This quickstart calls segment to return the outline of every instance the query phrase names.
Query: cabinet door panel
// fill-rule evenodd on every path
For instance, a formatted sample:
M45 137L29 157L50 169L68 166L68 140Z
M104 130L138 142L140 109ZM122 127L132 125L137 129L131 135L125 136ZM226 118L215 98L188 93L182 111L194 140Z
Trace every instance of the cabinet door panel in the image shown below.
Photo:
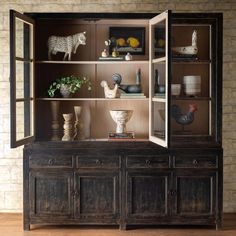
M118 173L76 173L75 176L75 189L76 194L75 203L75 211L76 217L81 218L108 218L112 219L117 218L119 204L118 201Z
M53 173L47 172L30 172L30 212L32 216L59 216L67 218L71 217L72 195L71 197L72 187L72 174L64 172Z
M171 71L171 11L168 10L160 14L153 18L149 22L149 87L149 140L161 146L168 148L169 144L170 122L169 113L170 97Z
M199 173L195 175L193 174L186 175L182 174L177 175L175 180L176 190L175 208L176 214L181 215L186 215L191 216L198 215L196 216L203 215L210 215L214 214L215 210L215 203L216 179L215 174L209 174Z
M170 183L170 174L167 173L157 174L128 173L127 178L127 211L128 217L139 218L150 218L160 216L164 216L168 214L169 210L168 211L169 206L168 195L168 191Z
M10 10L10 85L10 89L11 125L11 149L16 147L30 142L34 140L34 71L34 32L35 24L34 20L28 17L13 10Z

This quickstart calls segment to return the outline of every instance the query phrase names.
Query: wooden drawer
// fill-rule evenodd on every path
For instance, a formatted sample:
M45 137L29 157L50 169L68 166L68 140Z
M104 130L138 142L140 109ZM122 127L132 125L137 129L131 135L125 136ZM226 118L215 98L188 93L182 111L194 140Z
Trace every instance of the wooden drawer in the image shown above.
M136 156L128 156L126 159L126 164L127 168L168 168L169 166L169 157L168 155L160 156L147 156L149 155L143 156L138 156L134 155Z
M174 167L179 168L216 168L217 166L217 157L215 156L193 156L195 155L189 156L185 156L185 155L183 156L178 156L174 157Z
M56 168L62 167L73 168L72 155L62 155L38 154L31 154L29 158L29 164L30 168L41 168L39 167Z
M98 157L92 156L77 156L76 161L76 167L79 168L119 168L120 164L120 161L118 156L96 156Z

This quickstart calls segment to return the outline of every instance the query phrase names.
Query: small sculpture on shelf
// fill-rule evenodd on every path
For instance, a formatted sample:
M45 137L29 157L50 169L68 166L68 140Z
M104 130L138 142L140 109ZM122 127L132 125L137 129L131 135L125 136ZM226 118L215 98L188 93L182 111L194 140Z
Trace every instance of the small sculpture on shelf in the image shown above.
M63 114L64 122L63 129L64 127L64 136L62 137L62 141L73 141L73 127L72 122L73 114L71 113L67 114Z
M59 36L50 36L48 39L48 59L51 60L51 54L57 55L57 52L63 52L65 53L63 59L64 61L68 55L68 57L69 62L71 60L71 56L72 52L75 54L79 45L86 45L86 35L85 37L86 32L83 32L72 35L63 37Z
M101 54L101 57L105 58L109 56L109 54L106 49L104 49Z
M101 80L101 85L104 89L105 98L116 98L117 96L118 85L116 83L113 89L110 89L108 85L107 81L103 80L102 82Z
M121 84L122 78L122 76L120 74L116 73L112 75L112 79L114 83L118 85L119 89L123 90L126 93L140 93L142 92L141 85L141 69L138 69L137 73L136 74L136 84L131 84L125 85L127 84Z
M125 60L127 61L131 61L132 59L132 55L128 52L125 56Z
M165 85L161 84L160 81L160 77L158 69L155 69L155 80L154 91L156 96L165 96Z
M193 58L197 56L198 51L197 42L197 32L195 29L192 34L192 44L191 46L179 47L172 47L172 51L177 54L177 55L181 57L181 56L185 57L183 56L189 57L193 57Z
M101 53L101 57L100 55L99 60L108 61L106 60L117 61L123 61L124 59L124 57L123 56L119 56L119 52L117 50L117 42L115 38L113 37L109 38L111 39L105 40L105 46L108 48L105 48ZM110 51L111 55L109 55L109 51ZM112 50L111 52L110 50L111 48Z
M187 113L185 114L182 113L181 108L177 105L172 105L171 108L171 114L172 116L178 124L182 125L182 131L180 132L184 132L185 131L184 128L186 125L190 125L194 120L194 114L197 110L197 105L195 104L189 104L189 109Z

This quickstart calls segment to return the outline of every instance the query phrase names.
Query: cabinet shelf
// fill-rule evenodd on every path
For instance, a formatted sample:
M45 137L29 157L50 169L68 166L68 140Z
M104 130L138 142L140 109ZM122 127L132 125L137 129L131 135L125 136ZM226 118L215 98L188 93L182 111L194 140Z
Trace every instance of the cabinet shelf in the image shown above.
M152 101L155 102L161 102L165 103L166 101L166 99L165 98L161 98L156 97L152 98Z
M172 59L172 63L177 64L198 64L196 65L203 64L210 64L211 62L211 60L188 60L180 59L182 60L178 59Z
M115 98L111 99L105 98L36 98L36 100L41 101L119 101L123 100L136 101L147 101L150 99L148 98Z
M166 59L166 57L162 57L158 58L152 59L152 63L165 63Z
M212 99L209 97L180 97L172 96L172 99L175 100L194 100L205 101L209 101Z
M40 61L36 61L36 64L68 64L84 64L91 65L108 64L147 64L150 62L147 60L141 60L125 61L93 61L51 61L44 60Z

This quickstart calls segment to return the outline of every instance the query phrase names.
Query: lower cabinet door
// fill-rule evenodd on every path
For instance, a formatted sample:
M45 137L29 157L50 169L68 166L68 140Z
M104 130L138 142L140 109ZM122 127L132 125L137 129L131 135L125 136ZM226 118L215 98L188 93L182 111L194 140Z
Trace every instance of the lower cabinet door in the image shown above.
M65 172L61 171L55 172L39 171L41 172L32 171L30 174L29 192L30 196L30 213L31 217L37 216L38 217L50 217L50 221L54 219L50 216L55 216L65 218L70 218L73 212L72 207L73 206L72 201L72 195L71 195L73 187L73 177L72 173Z
M210 216L215 214L216 198L216 173L203 172L199 171L191 171L187 173L179 173L175 175L174 182L175 188L173 196L174 200L174 205L173 209L175 214L181 216L193 217Z
M80 219L82 223L84 219L92 223L114 223L119 217L119 195L118 191L119 187L119 174L115 172L98 172L100 173L93 172L79 173L75 173L75 217Z
M168 194L170 186L171 180L171 173L163 173L161 172L157 173L153 173L131 172L127 172L127 194L126 198L127 202L127 218L129 219L133 218L138 219L154 219L160 217L167 216L169 213L169 194Z

